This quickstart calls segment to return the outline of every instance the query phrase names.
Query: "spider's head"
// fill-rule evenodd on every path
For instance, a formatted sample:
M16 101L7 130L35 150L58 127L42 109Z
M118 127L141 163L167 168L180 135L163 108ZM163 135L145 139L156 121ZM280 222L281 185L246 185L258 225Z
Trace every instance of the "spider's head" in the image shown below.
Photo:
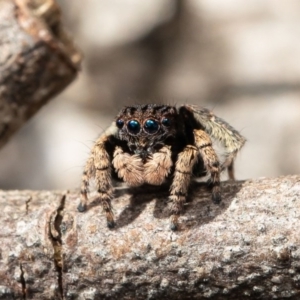
M127 107L121 110L116 120L116 125L119 129L118 136L120 140L126 141L130 152L140 155L144 159L159 150L165 144L165 140L173 137L176 135L178 123L178 114L176 108L171 106L150 104L148 105L138 105Z

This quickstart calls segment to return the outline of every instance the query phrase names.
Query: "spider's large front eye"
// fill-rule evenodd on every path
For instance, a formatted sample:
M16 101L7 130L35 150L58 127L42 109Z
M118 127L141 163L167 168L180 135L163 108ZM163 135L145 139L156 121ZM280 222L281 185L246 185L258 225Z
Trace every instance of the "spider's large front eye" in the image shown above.
M152 134L158 131L159 127L159 126L158 122L152 119L148 119L144 124L144 127L145 131L151 134Z
M140 130L140 124L139 122L135 120L132 120L128 122L127 127L129 132L135 134L137 134Z
M118 119L116 122L116 126L120 129L124 126L124 121L122 119Z

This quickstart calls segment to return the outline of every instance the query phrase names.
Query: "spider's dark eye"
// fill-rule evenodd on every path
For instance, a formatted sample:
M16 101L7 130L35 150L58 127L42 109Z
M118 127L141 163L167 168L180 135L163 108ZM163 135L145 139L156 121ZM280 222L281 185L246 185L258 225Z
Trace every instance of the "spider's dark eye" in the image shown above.
M118 119L116 122L116 126L120 129L123 127L124 123L125 122L121 119Z
M171 120L167 118L163 118L162 120L162 124L167 127L169 127L171 124Z
M159 127L158 122L152 119L148 119L144 124L144 127L145 131L151 134L152 134L158 131Z
M137 134L140 130L140 124L139 122L135 120L132 120L128 122L127 127L130 133Z

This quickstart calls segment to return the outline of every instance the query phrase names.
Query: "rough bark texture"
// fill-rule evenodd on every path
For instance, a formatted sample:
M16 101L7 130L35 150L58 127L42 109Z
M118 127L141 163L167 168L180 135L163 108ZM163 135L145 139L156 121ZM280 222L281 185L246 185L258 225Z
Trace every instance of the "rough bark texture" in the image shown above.
M0 0L0 147L3 146L10 136L29 118L54 95L58 93L70 83L75 77L78 71L80 60L80 55L64 32L60 23L60 16L58 7L53 0Z
M222 183L223 201L219 206L212 204L209 191L203 184L195 183L191 190L191 198L181 219L180 231L172 233L169 229L167 190L129 190L124 187L116 188L113 205L118 226L113 231L107 228L102 210L95 200L86 212L80 214L76 209L79 199L78 192L1 191L0 196L1 256L0 263L0 299L210 299L300 299L300 234L299 229L300 207L300 175L287 177L231 183L227 182Z

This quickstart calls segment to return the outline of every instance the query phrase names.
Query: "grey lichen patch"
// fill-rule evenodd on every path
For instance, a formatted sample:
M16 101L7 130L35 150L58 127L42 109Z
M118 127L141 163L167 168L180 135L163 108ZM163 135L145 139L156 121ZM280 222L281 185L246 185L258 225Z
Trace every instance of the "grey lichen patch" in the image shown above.
M285 290L280 293L280 296L283 298L290 298L296 294L298 292L289 289L287 290Z
M296 248L293 252L292 250L291 254L292 258L293 258L298 261L300 261L300 246L297 250Z
M166 289L169 285L170 283L168 279L167 278L163 278L161 281L160 286L161 289Z
M184 268L180 268L178 271L178 275L183 277L187 277L190 271L188 269Z
M78 296L79 296L78 299L81 300L92 300L96 299L95 296L96 298L97 294L99 294L96 288L91 287L89 288L88 288L82 291Z
M297 275L293 277L293 281L298 283L299 281L300 283L300 274L298 275Z
M277 284L282 284L282 283L284 279L282 275L276 275L278 276L274 276L271 278L271 282Z
M261 267L262 274L268 275L272 274L272 271L273 273L272 267L264 265L262 266Z
M284 244L288 241L286 236L281 234L277 234L276 236L272 237L272 243L275 247L276 246Z
M265 224L261 223L260 222L257 226L257 230L261 233L265 233L267 229Z
M0 285L0 295L1 299L14 299L14 293L11 288L7 287L9 286Z
M247 250L239 246L230 246L232 247L227 247L224 249L222 261L226 263L231 262L231 261L236 259L244 255L248 252Z
M214 297L219 293L220 289L215 287L211 287L213 288L206 288L203 293L203 297L208 298L212 298Z
M247 276L246 275L246 279L249 283L250 282L254 281L262 277L260 273L256 273L254 272L252 273Z
M186 286L188 282L186 281L178 280L176 283L179 288L182 288Z
M252 294L253 293L249 290L245 290L243 293L243 295L249 297L250 299L250 297Z
M290 261L291 253L290 249L286 246L280 246L276 247L273 247L272 250L273 257L277 259L279 261L283 263L288 261L289 259Z
M265 291L265 288L262 286L256 286L256 284L253 288L253 291L258 294L259 294Z

